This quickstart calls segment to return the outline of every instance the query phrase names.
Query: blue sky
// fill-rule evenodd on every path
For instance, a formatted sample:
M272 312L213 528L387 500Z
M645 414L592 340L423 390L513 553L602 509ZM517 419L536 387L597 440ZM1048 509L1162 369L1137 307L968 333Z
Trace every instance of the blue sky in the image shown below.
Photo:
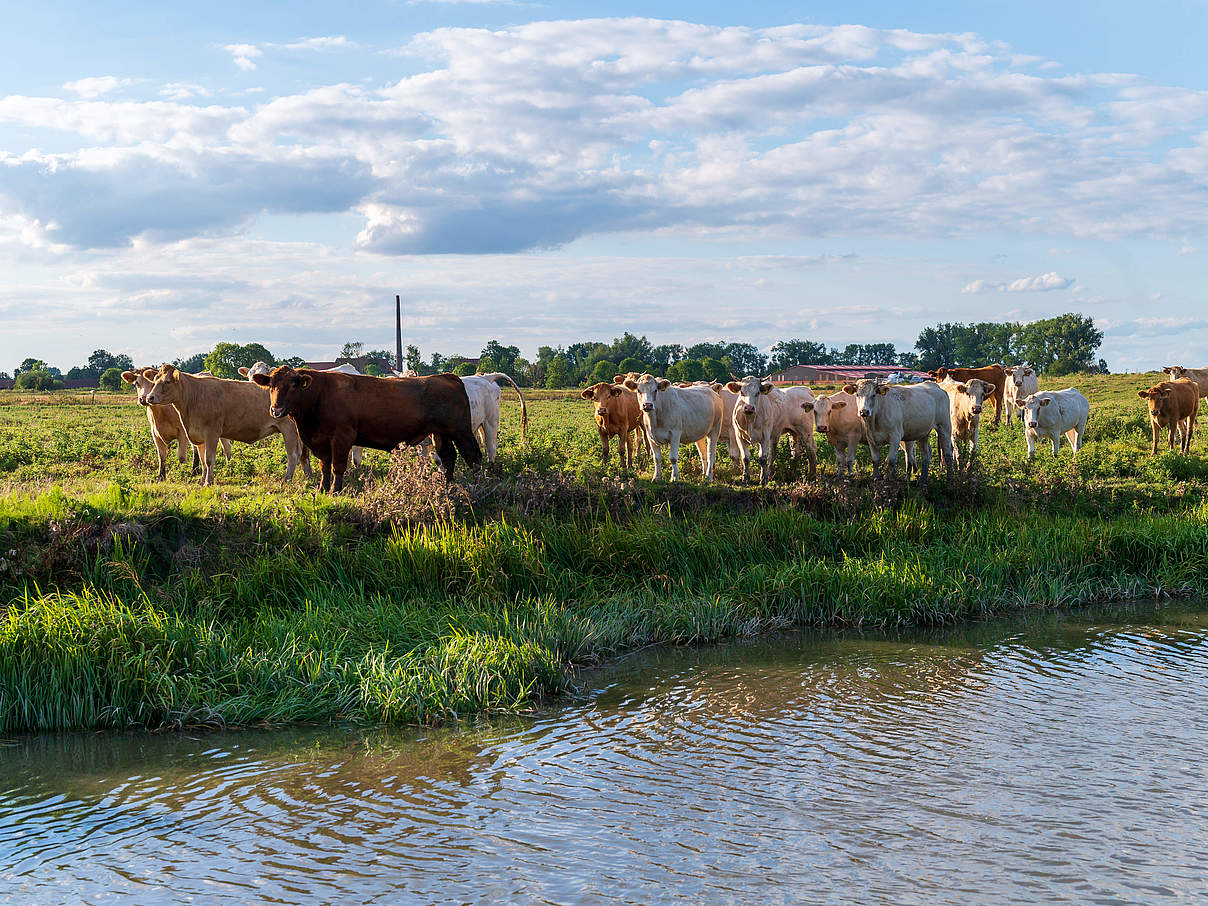
M1208 196L1208 66L1202 53L1208 3L1159 0L1149 3L811 3L536 4L480 2L226 4L5 5L0 64L0 371L33 354L66 369L99 345L151 363L206 349L219 340L260 341L279 354L326 358L348 339L389 346L394 292L407 299L406 338L428 352L472 354L494 337L524 350L633 331L658 341L815 339L838 345L888 340L908 349L921 328L945 320L1032 319L1072 310L1093 316L1107 335L1102 354L1116 370L1208 362L1208 320L1202 299Z

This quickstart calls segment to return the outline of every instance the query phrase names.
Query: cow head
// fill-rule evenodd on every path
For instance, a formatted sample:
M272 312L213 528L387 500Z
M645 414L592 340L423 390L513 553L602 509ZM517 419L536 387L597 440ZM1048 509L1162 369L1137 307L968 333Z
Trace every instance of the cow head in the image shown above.
M760 396L768 394L774 388L771 383L758 377L748 375L740 380L736 379L732 380L725 385L727 389L739 396L735 404L736 410L748 415L753 415L756 411L756 407Z
M858 414L861 418L868 419L873 417L890 389L889 385L880 383L869 379L864 379L855 384L849 384L844 387L844 391L855 396Z
M1173 392L1170 387L1159 384L1137 393L1139 397L1147 400L1150 416L1161 424L1166 424L1171 420L1177 417L1177 408L1176 403L1172 396Z
M249 380L253 380L253 375L258 374L263 374L268 375L272 369L264 361L258 361L249 367L243 365L238 369L238 373Z
M657 378L647 372L637 377L627 377L623 386L637 394L639 407L644 412L653 412L655 407L655 398L658 392L667 390L671 386L671 382L664 378Z
M942 382L947 378L949 373L947 367L940 367L927 373L928 375L938 382Z
M121 376L123 381L136 387L138 403L143 406L151 405L147 400L147 396L151 389L156 373L154 369L146 368L144 369L124 371Z
M843 409L848 403L844 400L836 400L831 396L817 396L813 404L816 432L826 434L829 426L829 420L831 413Z
M582 390L581 398L594 401L594 412L598 422L602 422L607 418L609 410L609 404L625 392L623 388L615 383L600 382Z
M287 366L279 366L267 374L252 374L252 382L269 390L269 413L274 418L285 418L294 410L304 392L312 383L312 375L305 371L299 371Z
M993 395L995 388L993 384L976 379L972 379L966 382L957 384L955 389L956 393L969 396L970 410L976 416L982 412L986 399Z
M1004 369L1006 374L1018 389L1022 389L1025 378L1035 374L1034 368L1021 365Z
M1025 423L1027 427L1035 429L1039 426L1040 410L1050 404L1051 400L1048 396L1043 396L1039 394L1033 394L1021 400L1016 399L1016 407L1024 410Z
M152 382L145 396L146 403L150 405L163 405L181 401L181 395L180 372L178 368L165 362L158 370L146 369L142 374Z
M1187 372L1186 368L1182 366L1166 366L1162 371L1168 375L1170 381L1177 380L1186 376Z

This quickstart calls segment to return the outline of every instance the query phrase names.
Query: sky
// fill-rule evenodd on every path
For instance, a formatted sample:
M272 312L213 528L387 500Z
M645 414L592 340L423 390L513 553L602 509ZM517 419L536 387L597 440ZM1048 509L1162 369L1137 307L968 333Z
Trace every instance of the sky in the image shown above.
M492 338L523 351L632 332L660 342L811 340L837 345L888 341L909 350L922 328L945 321L1032 320L1072 310L1093 317L1106 336L1101 353L1114 371L1208 363L1208 315L1202 298L1208 209L1208 4L1201 0L1114 2L725 3L327 2L170 4L1 3L0 53L0 371L32 355L66 370L100 346L148 365L210 349L218 341L261 342L280 357L332 358L347 340L392 349L394 294L404 297L404 342L447 354L474 355Z

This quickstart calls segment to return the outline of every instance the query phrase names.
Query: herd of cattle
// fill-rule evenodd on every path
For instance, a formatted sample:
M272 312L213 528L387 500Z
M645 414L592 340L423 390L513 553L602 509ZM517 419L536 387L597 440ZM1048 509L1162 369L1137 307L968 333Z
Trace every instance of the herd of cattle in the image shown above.
M750 481L752 457L758 454L762 483L768 482L778 439L788 433L794 455L806 455L811 480L817 475L817 433L828 437L840 472L850 476L859 445L868 447L874 476L879 474L882 452L891 472L896 471L899 449L905 453L907 471L927 481L934 435L945 468L968 468L977 453L980 419L987 404L995 404L995 426L1019 413L1031 461L1038 441L1049 440L1056 457L1064 434L1076 455L1082 445L1090 410L1088 401L1076 388L1041 392L1033 368L995 366L941 369L930 373L933 380L907 386L862 379L830 394L815 396L807 386L779 387L753 375L727 382L674 383L647 373L629 373L584 389L581 396L592 402L605 466L615 437L622 468L634 468L637 449L644 445L652 455L655 481L663 478L661 447L668 447L672 481L679 479L679 445L693 443L698 447L706 481L711 480L719 442L725 443L732 460L741 463L744 484ZM122 373L146 411L159 458L159 479L165 478L168 453L174 443L181 463L193 447L193 471L203 470L203 483L212 485L218 446L230 457L230 441L252 443L277 432L283 436L289 481L299 463L310 476L309 452L320 460L322 491L340 491L349 462L359 465L362 446L389 451L405 443L435 456L451 479L459 452L472 467L482 461L480 441L491 464L497 456L501 396L499 380L514 387L522 403L522 440L527 432L527 407L518 386L503 372L472 376L399 374L384 378L362 375L346 364L327 371L256 365L239 369L246 381L183 372L171 365ZM1208 369L1164 368L1169 379L1137 393L1148 402L1155 455L1163 429L1173 450L1177 434L1183 454L1189 450L1200 399L1208 396Z

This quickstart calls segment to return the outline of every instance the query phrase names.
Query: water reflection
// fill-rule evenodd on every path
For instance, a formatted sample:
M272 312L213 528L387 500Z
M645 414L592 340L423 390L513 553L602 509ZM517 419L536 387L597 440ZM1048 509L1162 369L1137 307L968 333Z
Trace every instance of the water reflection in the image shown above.
M1182 605L1157 609L1118 609L894 636L793 635L708 649L649 651L583 677L584 695L535 720L494 722L444 731L318 730L158 736L75 734L21 738L0 750L0 877L14 902L96 902L124 895L137 902L551 902L1109 903L1202 895L1208 864L1199 844L1208 828L1208 789L1201 758L1208 733L1208 607Z

